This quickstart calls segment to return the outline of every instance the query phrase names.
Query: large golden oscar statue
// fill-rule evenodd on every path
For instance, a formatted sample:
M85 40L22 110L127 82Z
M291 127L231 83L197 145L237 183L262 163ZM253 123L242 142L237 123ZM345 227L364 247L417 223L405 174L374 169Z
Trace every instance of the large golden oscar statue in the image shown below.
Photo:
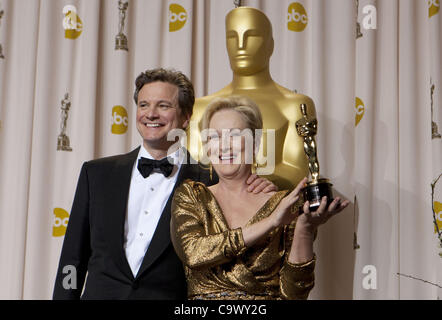
M264 13L257 9L249 7L239 7L230 11L226 17L226 44L233 76L232 82L216 93L196 99L192 119L200 123L205 108L214 98L235 95L244 95L254 100L259 106L263 116L264 128L261 146L263 153L256 161L262 165L265 159L274 156L275 171L266 177L275 182L280 189L290 189L297 185L300 180L309 174L308 161L304 152L304 141L297 133L295 122L303 117L300 110L300 104L306 104L309 116L316 118L314 103L308 96L297 94L273 81L269 69L269 63L274 47L271 23ZM190 129L187 147L192 156L196 159L201 159L202 151L201 139L198 144L194 137L199 135L200 127L194 126ZM274 155L267 154L268 136L265 132L270 129L274 129L275 144Z

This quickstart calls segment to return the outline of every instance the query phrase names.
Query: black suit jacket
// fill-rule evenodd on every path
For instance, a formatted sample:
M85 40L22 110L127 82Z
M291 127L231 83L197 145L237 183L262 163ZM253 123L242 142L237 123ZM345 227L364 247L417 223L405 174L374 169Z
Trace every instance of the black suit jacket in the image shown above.
M186 284L182 263L176 255L170 240L170 212L173 192L186 178L210 184L209 173L197 164L183 164L178 176L177 181L161 216L149 247L138 273L135 278L127 261L123 246L125 218L132 170L140 148L127 154L99 159L83 163L63 245L53 293L53 299L76 299L80 298L85 299L186 299ZM73 285L72 265L76 271L76 289L71 288L65 289L63 283ZM87 277L83 295L81 293L87 272ZM188 160L191 156L187 152Z

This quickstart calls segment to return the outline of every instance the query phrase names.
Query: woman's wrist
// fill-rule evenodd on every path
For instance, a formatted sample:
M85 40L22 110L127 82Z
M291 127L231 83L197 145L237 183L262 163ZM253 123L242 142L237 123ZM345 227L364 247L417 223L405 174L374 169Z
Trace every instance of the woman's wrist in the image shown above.
M299 218L298 218L295 229L295 235L298 235L304 237L312 237L315 235L317 228L318 227L311 224L305 223Z
M300 237L295 235L292 241L291 251L288 258L289 262L298 264L303 263L310 260L313 256L313 238L307 237Z

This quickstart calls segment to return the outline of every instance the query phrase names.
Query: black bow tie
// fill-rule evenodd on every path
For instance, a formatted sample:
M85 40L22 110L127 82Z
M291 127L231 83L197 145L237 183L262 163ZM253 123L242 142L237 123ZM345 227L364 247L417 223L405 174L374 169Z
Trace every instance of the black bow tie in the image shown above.
M172 164L173 160L172 159L167 157L160 160L155 160L142 157L138 160L138 165L137 167L142 176L145 178L149 176L155 168L158 168L165 177L169 177L171 174L173 170L174 165Z

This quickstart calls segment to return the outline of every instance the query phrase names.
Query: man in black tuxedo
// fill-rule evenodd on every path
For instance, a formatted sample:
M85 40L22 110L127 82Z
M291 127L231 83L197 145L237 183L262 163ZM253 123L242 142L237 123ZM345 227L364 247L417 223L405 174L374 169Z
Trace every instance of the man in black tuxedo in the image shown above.
M190 158L190 154L183 148L175 147L177 141L169 141L166 136L174 129L185 129L189 123L195 99L192 84L183 73L171 70L153 69L142 73L136 78L134 99L137 105L136 126L143 140L143 145L129 153L85 162L82 167L61 254L53 295L54 299L96 299L186 299L186 284L182 263L176 255L170 240L170 211L173 192L185 179L200 181L208 185L215 184L216 178L210 180L208 172ZM252 192L269 192L277 188L267 180L253 176L248 183Z

